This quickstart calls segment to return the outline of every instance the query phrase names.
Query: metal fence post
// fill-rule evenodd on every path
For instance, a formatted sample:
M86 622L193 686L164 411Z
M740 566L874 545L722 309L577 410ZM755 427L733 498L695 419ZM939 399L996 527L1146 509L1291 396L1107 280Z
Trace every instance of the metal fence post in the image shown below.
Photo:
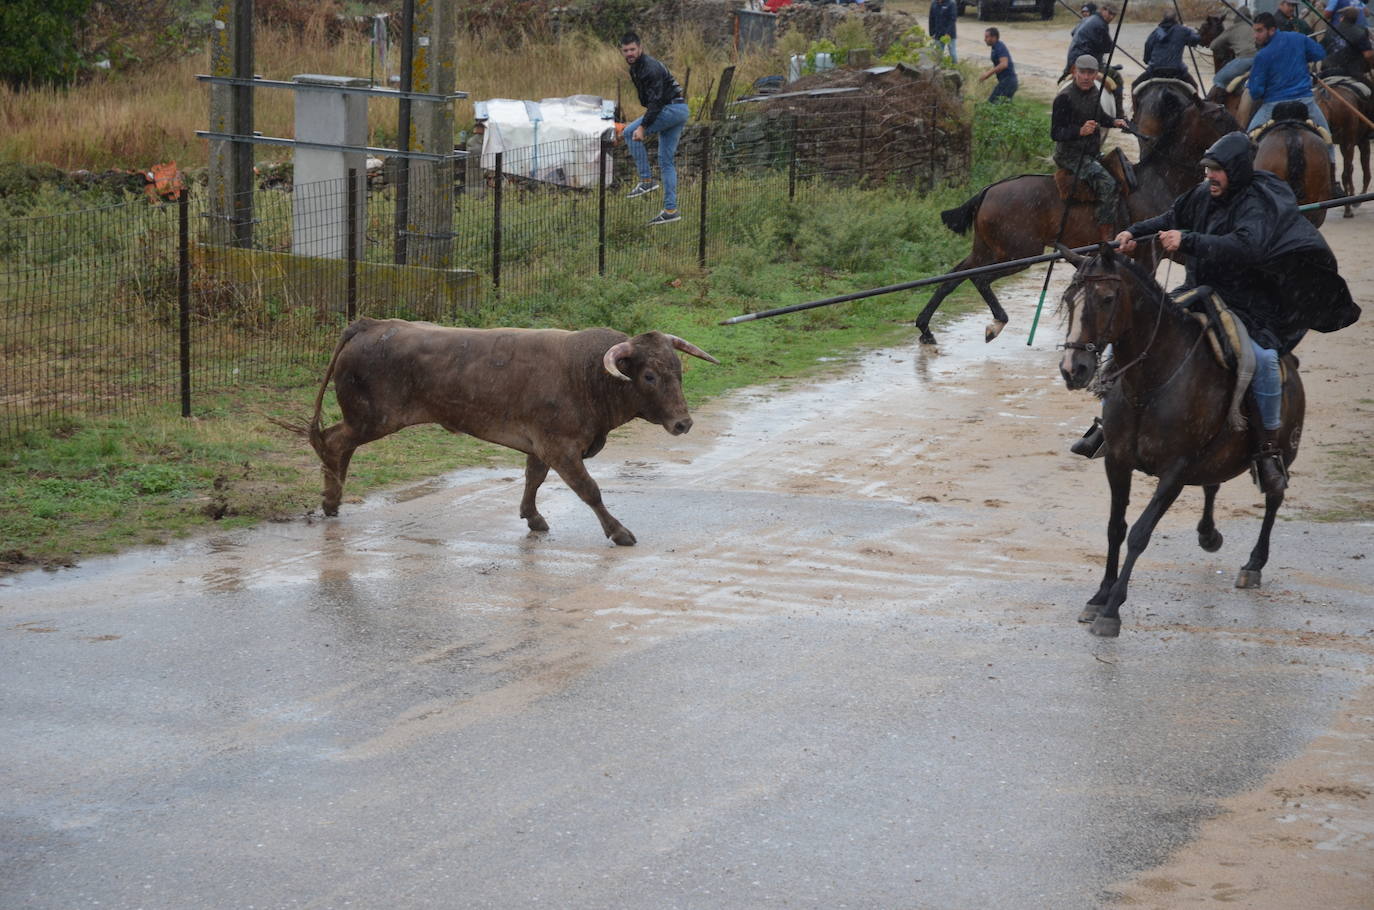
M348 181L346 197L347 211L347 257L346 314L348 322L352 323L357 318L357 299L358 231L357 206L358 199L357 184L357 169L349 168L348 173Z
M181 189L178 201L178 285L180 385L181 413L183 417L191 417L190 352L190 266L189 237L189 179Z
M798 119L795 112L791 118L789 162L788 173L788 201L793 201L795 197L798 157L797 143L798 139Z
M598 159L599 174L598 182L598 274L604 277L606 266L606 231L607 225L606 204L607 200L606 169L609 144L602 138Z
M705 269L707 261L708 186L712 135L711 126L706 126L702 134L700 210L699 241L698 246L698 259L699 267Z
M493 288L499 292L501 273L502 215L503 153L498 151L495 156L495 177L493 199L494 203L493 218L492 261L492 280Z

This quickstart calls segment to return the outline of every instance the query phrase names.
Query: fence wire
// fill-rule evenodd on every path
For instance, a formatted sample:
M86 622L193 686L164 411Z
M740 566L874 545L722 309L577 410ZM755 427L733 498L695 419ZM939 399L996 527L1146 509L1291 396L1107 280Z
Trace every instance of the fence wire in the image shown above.
M398 185L373 175L294 186L264 183L242 200L252 215L250 244L225 215L211 212L204 187L188 187L185 202L154 205L140 199L73 213L6 220L0 238L0 440L85 417L206 408L247 383L300 380L302 369L319 376L343 326L358 316L428 320L446 324L538 324L553 299L599 277L676 276L707 265L730 241L724 226L738 224L741 211L762 211L805 198L820 185L926 186L966 177L968 147L896 118L871 117L861 107L846 114L802 115L784 112L688 126L677 153L679 222L649 226L663 203L662 192L627 198L639 177L624 145L594 138L470 155L467 162L411 168L408 222L397 224ZM649 153L657 178L656 148Z

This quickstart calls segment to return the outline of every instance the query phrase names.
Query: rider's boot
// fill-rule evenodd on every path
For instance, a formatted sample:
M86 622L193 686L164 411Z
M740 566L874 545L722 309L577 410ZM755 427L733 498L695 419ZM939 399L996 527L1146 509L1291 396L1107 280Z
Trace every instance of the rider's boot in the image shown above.
M1092 459L1100 456L1104 447L1105 437L1100 418L1094 418L1093 425L1084 433L1082 437L1071 445L1070 451L1075 454Z
M1254 480L1264 494L1271 495L1281 493L1286 489L1288 476L1278 439L1278 430L1259 429L1259 449L1254 458Z

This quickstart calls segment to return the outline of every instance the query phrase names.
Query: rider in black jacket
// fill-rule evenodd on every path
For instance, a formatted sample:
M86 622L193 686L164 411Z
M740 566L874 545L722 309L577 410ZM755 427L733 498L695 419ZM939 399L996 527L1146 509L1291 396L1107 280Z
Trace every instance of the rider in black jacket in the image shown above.
M1117 237L1122 253L1134 252L1136 236L1158 232L1160 245L1168 252L1180 251L1187 256L1186 288L1210 284L1245 325L1256 353L1256 371L1251 387L1261 419L1256 465L1259 484L1266 494L1283 490L1287 483L1277 442L1282 396L1278 357L1292 350L1309 328L1330 332L1354 322L1360 311L1336 270L1336 259L1320 233L1300 213L1293 193L1285 182L1269 172L1253 168L1254 145L1243 131L1224 135L1204 153L1205 181L1177 198L1168 211L1130 226Z

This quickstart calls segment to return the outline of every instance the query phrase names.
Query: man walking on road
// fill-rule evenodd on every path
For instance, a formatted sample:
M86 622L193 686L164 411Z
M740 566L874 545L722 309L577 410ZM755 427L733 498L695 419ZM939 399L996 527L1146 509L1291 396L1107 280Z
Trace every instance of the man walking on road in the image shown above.
M657 134L659 138L659 160L664 198L662 211L647 223L654 225L670 223L682 219L678 209L675 157L679 139L689 116L689 109L679 85L664 65L643 52L639 36L633 32L627 32L621 37L620 50L629 67L630 75L645 111L642 116L626 126L627 144L636 165L640 183L627 195L632 199L658 190L659 184L654 181L644 142L647 136Z
M1000 32L996 27L985 29L984 41L991 49L992 67L981 75L979 81L981 82L995 75L998 83L989 97L989 102L1011 99L1017 90L1018 82L1009 52L1006 46L1000 39Z
M928 18L928 33L931 38L947 50L952 62L958 63L956 47L958 6L956 0L932 0ZM947 44L940 41L947 36Z

